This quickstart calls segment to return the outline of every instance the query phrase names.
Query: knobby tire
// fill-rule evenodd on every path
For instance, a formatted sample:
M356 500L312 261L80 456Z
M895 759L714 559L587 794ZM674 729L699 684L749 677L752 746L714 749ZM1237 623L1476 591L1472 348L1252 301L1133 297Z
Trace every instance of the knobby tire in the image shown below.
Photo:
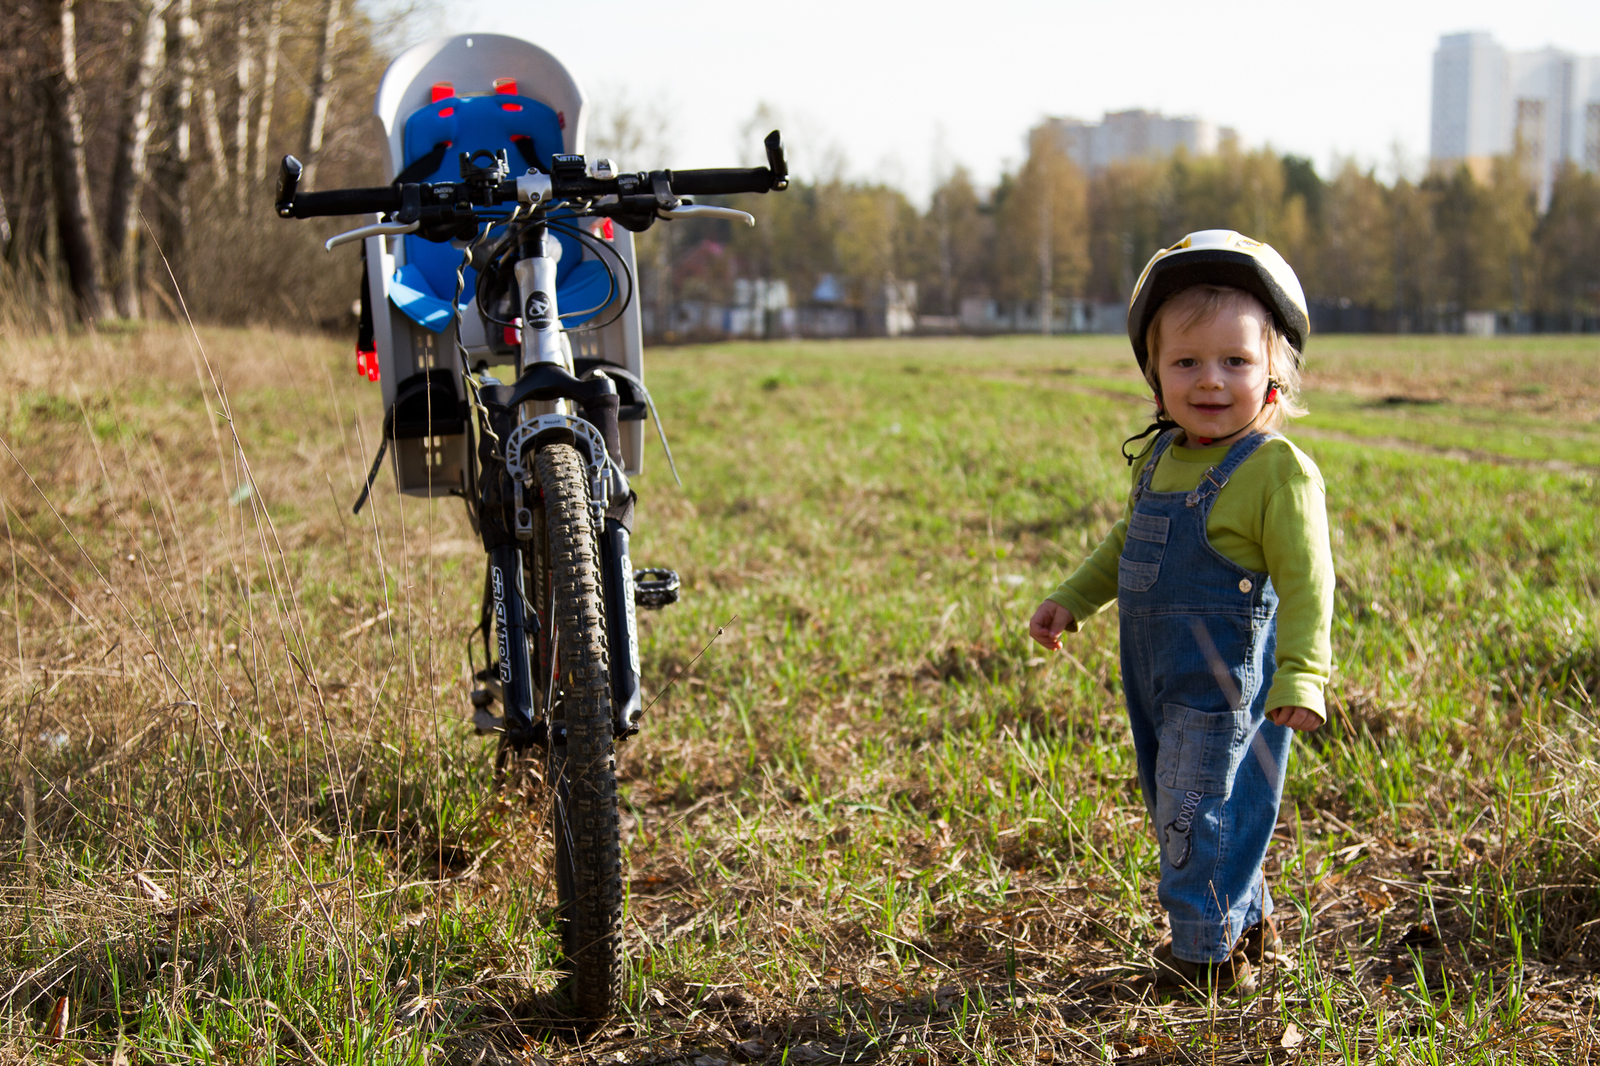
M551 619L559 662L559 692L551 709L554 736L564 728L566 743L550 745L550 773L559 915L568 996L577 1014L596 1021L614 1013L622 992L622 873L609 664L599 550L593 530L586 467L573 445L551 444L538 451L535 467L543 502Z

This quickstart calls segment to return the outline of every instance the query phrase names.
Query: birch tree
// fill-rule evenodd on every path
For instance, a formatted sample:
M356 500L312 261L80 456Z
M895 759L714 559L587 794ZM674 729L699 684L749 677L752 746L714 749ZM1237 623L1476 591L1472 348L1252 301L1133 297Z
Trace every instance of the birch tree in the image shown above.
M164 65L166 53L166 14L172 0L153 0L145 13L140 49L130 58L127 100L117 141L105 221L106 263L112 280L114 305L119 316L130 319L139 317L139 251L137 206L142 197L149 175L148 156L157 80Z
M173 17L174 27L167 40L167 66L175 74L168 79L161 101L161 150L152 169L155 178L159 243L169 268L181 279L184 275L190 218L188 181L192 154L191 118L194 81L194 46L197 28L192 17L192 0L175 0Z
M254 102L254 53L250 30L249 8L244 8L241 13L238 24L235 64L236 106L234 155L238 180L235 184L237 209L240 214L244 213L247 201L249 166L250 120Z
M57 28L60 66L45 79L52 123L52 164L59 239L78 313L86 323L99 322L105 314L100 254L90 197L85 149L82 88L78 75L75 0L59 0Z
M325 127L332 89L334 56L337 35L341 27L341 13L340 0L327 0L324 12L323 29L311 91L303 142L304 187L313 187L318 159L323 146Z
M268 151L268 141L273 113L280 42L283 0L272 0L263 54L263 73L261 91L261 109L257 124L254 158L253 174L262 175L271 173Z

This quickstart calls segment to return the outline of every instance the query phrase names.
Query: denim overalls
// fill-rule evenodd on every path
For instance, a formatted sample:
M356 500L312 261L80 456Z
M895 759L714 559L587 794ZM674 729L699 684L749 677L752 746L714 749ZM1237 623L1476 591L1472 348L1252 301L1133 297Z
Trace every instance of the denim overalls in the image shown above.
M1224 961L1241 932L1273 910L1260 870L1276 823L1291 730L1264 719L1264 705L1274 672L1277 596L1266 573L1251 572L1221 555L1209 542L1205 526L1216 498L1234 471L1270 437L1257 432L1236 442L1193 492L1159 493L1149 490L1157 463L1180 431L1172 429L1159 438L1137 484L1118 572L1122 673L1144 800L1155 825L1161 856L1159 899L1169 914L1175 956L1193 962Z

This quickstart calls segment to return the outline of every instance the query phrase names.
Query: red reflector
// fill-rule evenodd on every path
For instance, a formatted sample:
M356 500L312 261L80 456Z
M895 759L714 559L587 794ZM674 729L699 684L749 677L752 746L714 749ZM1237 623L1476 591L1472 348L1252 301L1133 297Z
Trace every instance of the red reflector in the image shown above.
M564 111L557 111L558 127L564 130L566 125L566 119L565 121Z
M376 350L365 350L357 349L356 356L358 375L366 378L371 381L377 381L379 377L379 368Z
M614 229L613 220L609 218L604 218L600 230L600 236L605 240L610 241L614 240Z
M519 318L512 319L513 325L503 327L503 338L505 344L512 345L521 345L521 332L520 327L522 320Z
M441 109L438 113L440 117L448 117L454 114L454 107L448 107Z
M523 105L517 103L505 102L501 104L502 111L514 111L518 112L524 110Z
M434 84L431 89L431 102L435 103L441 100L453 97L455 93L452 83L448 82L440 82Z
M517 95L517 84L515 79L511 78L499 78L494 81L494 89L497 94L510 95Z

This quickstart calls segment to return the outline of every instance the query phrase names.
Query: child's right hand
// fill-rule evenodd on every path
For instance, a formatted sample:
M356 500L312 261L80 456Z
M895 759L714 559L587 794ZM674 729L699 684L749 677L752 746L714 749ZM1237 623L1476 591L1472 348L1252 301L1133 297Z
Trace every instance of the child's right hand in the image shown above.
M1029 635L1037 642L1050 650L1058 650L1062 647L1060 636L1075 621L1071 612L1053 601L1047 600L1039 606L1030 620Z

